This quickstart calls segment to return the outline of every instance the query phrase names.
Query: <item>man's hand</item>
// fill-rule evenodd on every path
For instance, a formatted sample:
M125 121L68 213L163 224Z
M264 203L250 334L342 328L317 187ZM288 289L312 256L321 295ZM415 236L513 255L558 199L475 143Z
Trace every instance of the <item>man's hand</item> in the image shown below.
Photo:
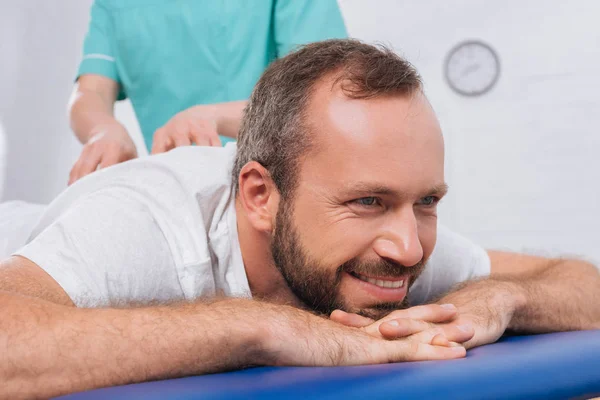
M273 312L263 314L263 322L271 325L262 336L262 356L267 358L261 359L260 364L272 365L321 366L356 365L411 361L453 359L464 357L466 353L465 347L447 341L440 330L428 329L400 339L390 340L368 333L368 329L344 326L336 322L295 309L274 306Z
M80 156L74 165L70 173L69 180L69 185L81 178L99 169L105 168L115 164L129 160L137 157L137 151L135 145L124 127L119 123L115 121L113 122L96 126L93 130L92 135L84 146Z
M217 130L217 121L210 107L206 106L195 106L181 112L172 117L164 126L160 128L154 133L152 150L151 153L156 154L165 152L177 147L195 144L199 146L221 146L221 142Z
M472 324L466 319L460 318L456 307L452 304L446 304L440 305L433 304L429 305L418 306L402 310L393 311L385 317L377 321L355 314L336 310L329 316L332 320L347 326L359 327L372 336L390 340L413 337L418 339L430 337L434 338L432 344L443 346L450 342L459 343L464 343L472 339L474 332Z
M461 324L471 324L474 329L474 337L464 344L466 348L470 348L496 342L508 327L516 310L524 301L519 286L509 282L490 279L471 281L442 298L439 302L451 302L456 305L459 311L457 322Z

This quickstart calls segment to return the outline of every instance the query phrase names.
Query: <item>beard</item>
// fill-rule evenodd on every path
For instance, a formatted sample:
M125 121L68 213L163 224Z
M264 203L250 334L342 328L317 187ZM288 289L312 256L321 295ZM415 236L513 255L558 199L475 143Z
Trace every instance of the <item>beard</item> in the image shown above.
M307 308L322 314L328 315L336 309L359 314L377 320L394 310L409 308L408 295L400 302L381 303L362 309L349 306L347 300L339 292L340 283L344 272L351 274L358 273L363 275L396 277L409 275L408 289L423 270L425 265L423 260L410 268L385 259L366 261L361 261L356 258L351 259L333 270L329 267L311 258L302 244L299 234L293 223L293 211L287 200L281 199L276 219L274 236L271 245L272 256L276 267L282 275L290 289L294 294Z

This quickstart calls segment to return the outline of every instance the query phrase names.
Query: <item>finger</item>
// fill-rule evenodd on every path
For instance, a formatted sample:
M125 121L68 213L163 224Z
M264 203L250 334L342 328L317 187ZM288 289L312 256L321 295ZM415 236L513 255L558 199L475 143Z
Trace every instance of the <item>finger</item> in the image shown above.
M442 334L438 334L434 336L431 342L431 345L447 347L450 347L450 341Z
M466 349L462 346L456 346L458 347L450 346L449 347L443 346L439 346L423 344L419 344L417 353L415 355L415 360L444 360L462 358L466 357Z
M392 321L387 321L379 325L379 333L385 338L390 340L410 336L420 332L428 330L433 326L429 323L421 320L417 320L402 318L391 320Z
M81 160L80 168L79 173L80 171L80 178L93 172L97 169L101 159L103 153L100 149L96 148L88 153L88 155Z
M80 172L82 160L86 157L88 149L85 145L79 157L73 166L70 172L69 176L69 180L68 184L70 185L78 180L80 176Z
M195 142L197 146L210 146L210 139L206 137L202 137L195 141Z
M370 334L376 336L380 335L387 339L393 339L403 337L431 328L431 323L445 322L454 320L457 315L457 310L455 306L448 304L449 305L428 304L430 305L417 306L402 310L395 311L389 314L384 318L365 328L365 331ZM383 324L391 322L381 330L380 328Z
M451 304L437 305L439 304L427 304L429 305L416 306L403 310L408 314L408 318L422 320L435 323L448 322L452 320L457 316L458 312L457 308Z
M73 183L96 170L100 159L100 153L96 150L90 150L90 146L83 151L79 159L73 169L72 182Z
M120 155L118 151L114 151L116 152L110 152L104 155L104 157L100 160L99 167L101 169L117 164L120 162Z
M451 341L460 343L464 343L472 339L475 333L474 327L470 324L463 323L463 324L450 323L448 324L444 324L438 325L438 328L442 330L446 338Z
M379 325L379 332L383 338L390 340L406 337L428 331L431 333L441 332L449 341L460 343L464 343L472 339L475 333L473 326L467 323L459 324L452 323L432 325L433 324L421 320L403 319L395 319L397 320L387 321ZM368 327L367 332L373 334L372 327ZM425 335L424 343L429 340L429 336Z
M73 166L69 174L68 185L70 185L77 181L79 175L78 171L79 169L79 165L78 160Z
M69 181L69 185L77 181L82 176L81 172L84 160L88 159L91 155L91 146L88 144L83 146L83 148L79 157L73 166L70 173Z
M391 341L385 343L394 344L399 344L393 357L395 362L406 361L416 361L439 360L444 360L462 358L466 357L466 349L462 346L438 346L430 344L416 342L407 344L399 341Z
M348 313L341 310L335 310L330 314L330 319L341 324L351 327L360 328L368 326L374 322L372 319L365 317L352 313Z
M421 343L430 344L432 343L433 339L436 335L441 335L445 336L444 331L440 327L436 326L431 326L430 328L416 333L407 338L407 340L416 341Z
M217 135L209 137L209 145L215 147L222 147L222 143L220 138L218 134L214 133Z
M153 139L153 144L151 154L157 154L165 152L171 149L170 139L166 133L165 128L159 128L155 133Z
M190 146L191 144L190 135L188 134L184 134L186 135L178 135L173 138L174 147Z
M211 131L211 128L203 125L192 124L190 127L190 135L192 139L193 143L199 146L210 146L212 142L211 141L211 136L218 136L216 131Z
M429 322L448 322L457 316L457 310L455 306L451 304L437 305L439 304L427 304L429 305L424 305L412 307L405 309L393 311L381 320L382 322L398 318L420 319Z

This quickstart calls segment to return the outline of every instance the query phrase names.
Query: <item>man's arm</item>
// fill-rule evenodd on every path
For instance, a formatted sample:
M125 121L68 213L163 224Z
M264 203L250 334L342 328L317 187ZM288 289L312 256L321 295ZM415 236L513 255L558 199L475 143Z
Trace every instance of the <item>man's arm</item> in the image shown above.
M507 277L497 276L498 281L505 279L514 285L517 290L522 290L524 302L515 310L508 329L525 332L536 333L558 331L600 329L600 273L595 266L585 262L567 259L550 261L547 267L521 280L517 277Z
M600 329L600 273L596 267L586 262L574 260L552 259L502 252L490 251L491 274L489 278L464 283L452 292L440 299L438 303L453 303L458 307L460 315L459 321L472 323L475 327L475 336L467 345L471 347L495 341L508 329L528 333L592 329Z
M13 256L0 263L0 291L5 292L9 292L41 299L61 305L73 307L74 303L60 285L46 272L33 262L23 257L17 256Z
M137 150L125 127L116 120L113 113L113 109L119 90L119 84L114 80L104 76L93 74L86 74L79 77L74 89L69 105L69 115L71 127L78 138L84 145L81 155L71 171L69 183L73 183L80 178L95 171L98 167L102 168L137 157Z
M32 262L18 256L0 263L0 346L3 350L0 359L0 399L43 398L99 387L222 371L253 365L352 365L430 359L444 359L464 357L464 347L429 346L435 337L427 333L402 340L388 341L376 338L357 328L348 328L302 310L244 299L219 299L152 307L121 309L80 309L66 304L63 290ZM31 296L37 295L47 299L57 299L63 305Z
M3 350L0 359L0 398L46 398L91 388L225 370L245 366L252 362L261 363L257 328L246 315L261 312L248 301L229 300L220 302L184 304L170 306L126 309L82 309L54 303L15 293L16 285L12 284L8 291L0 289L0 346ZM31 263L24 259L12 259L0 265L0 272L6 282L14 276L20 265ZM39 292L46 297L61 298L45 280L38 281L23 290Z

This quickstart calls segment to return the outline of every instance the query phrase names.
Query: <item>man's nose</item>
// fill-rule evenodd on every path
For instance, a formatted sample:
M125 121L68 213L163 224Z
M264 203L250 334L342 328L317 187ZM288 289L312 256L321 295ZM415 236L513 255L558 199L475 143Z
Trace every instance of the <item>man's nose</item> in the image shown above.
M417 220L412 209L402 209L393 218L393 220L389 220L382 233L378 239L374 242L374 250L380 257L388 259L407 267L414 266L423 259L423 249L419 240Z

